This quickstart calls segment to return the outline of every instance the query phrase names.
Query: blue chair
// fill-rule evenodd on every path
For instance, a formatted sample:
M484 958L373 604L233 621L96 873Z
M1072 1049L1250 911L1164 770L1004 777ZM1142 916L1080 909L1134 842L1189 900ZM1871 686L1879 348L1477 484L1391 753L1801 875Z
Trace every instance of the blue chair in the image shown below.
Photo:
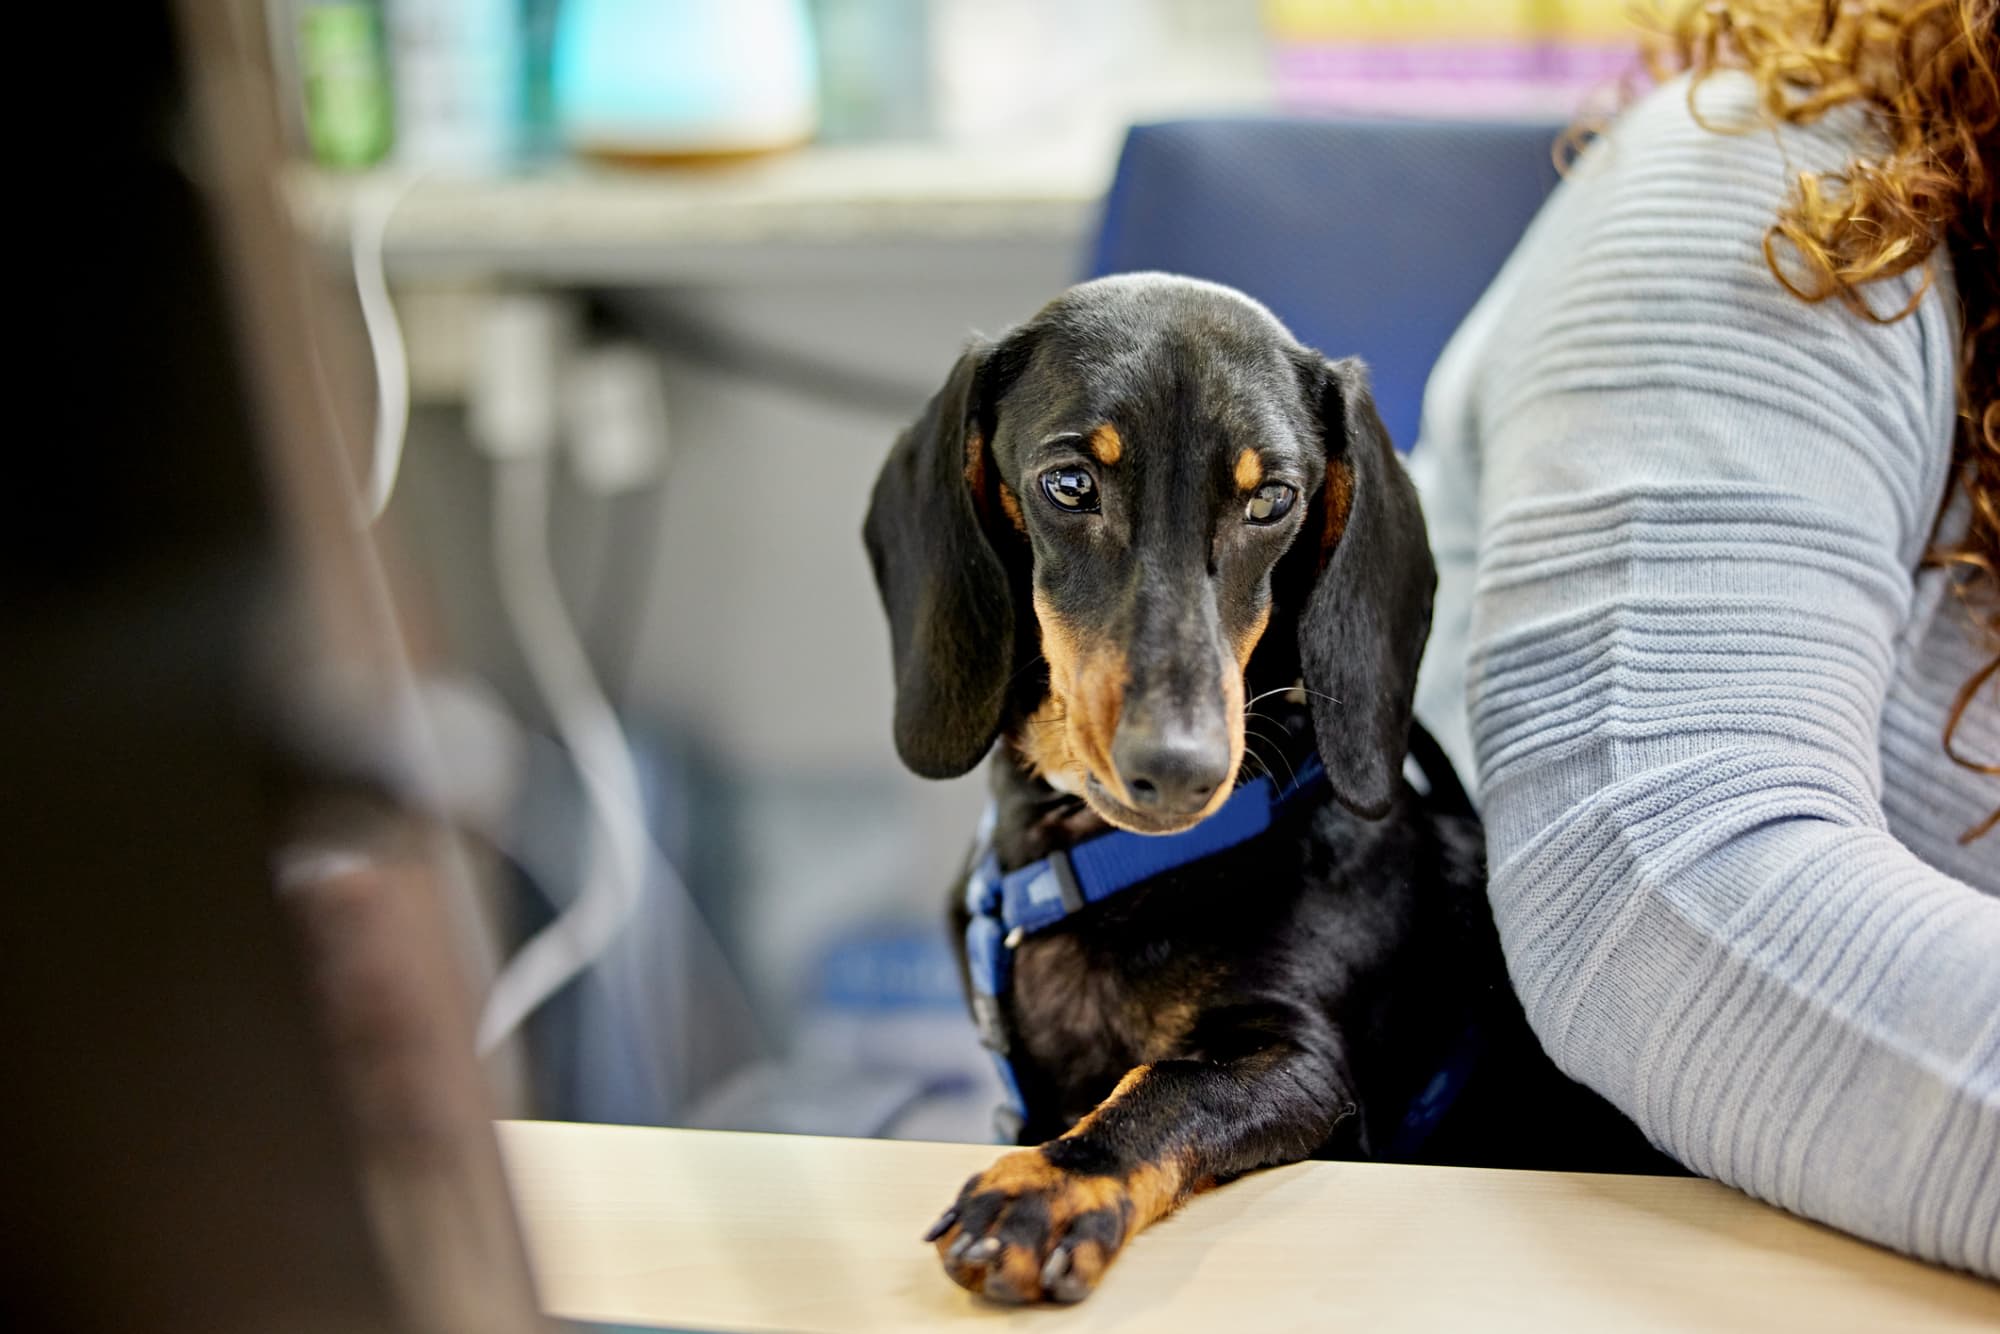
M1159 269L1225 283L1245 291L1270 307L1302 341L1332 356L1360 355L1371 365L1377 407L1400 450L1415 442L1424 383L1449 337L1488 285L1558 178L1550 154L1561 125L1245 117L1171 122L1134 127L1127 137L1105 208L1091 275Z

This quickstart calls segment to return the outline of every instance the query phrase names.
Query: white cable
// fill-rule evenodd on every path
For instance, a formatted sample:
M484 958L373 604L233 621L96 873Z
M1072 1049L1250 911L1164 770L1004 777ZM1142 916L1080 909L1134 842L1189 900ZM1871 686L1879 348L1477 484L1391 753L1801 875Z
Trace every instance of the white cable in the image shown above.
M418 178L411 176L394 183L382 182L365 187L356 196L350 230L351 260L356 291L376 378L376 421L365 505L371 520L379 519L389 504L400 468L410 414L410 379L406 345L387 283L385 256L387 230L393 214Z
M488 995L478 1027L477 1046L483 1055L498 1046L536 1009L592 963L612 943L642 897L650 868L677 898L686 896L668 862L651 847L638 771L614 711L596 681L585 650L563 606L549 552L547 536L551 466L548 451L494 460L493 551L503 605L534 681L551 710L556 730L573 758L603 838L593 839L582 890L558 918L529 940L502 969Z
M508 437L534 436L521 453L496 458L493 545L503 608L582 781L604 837L590 840L583 886L569 906L500 968L481 1013L475 1044L482 1055L491 1053L532 1013L605 951L642 898L651 873L679 903L688 892L647 831L639 775L618 723L563 607L548 549L549 462L554 406L537 404L534 385L518 386L496 422L484 422L488 453ZM387 285L385 253L388 222L421 173L363 191L356 200L351 229L352 272L377 381L377 418L367 493L357 499L364 525L380 518L394 492L407 434L411 398L407 347ZM419 763L429 762L434 792L449 790L437 763L441 755L425 709L419 705L406 651L393 659L406 687L399 692L418 737ZM552 364L561 319L530 307L513 311L503 303L501 313L528 317L527 346ZM374 544L363 542L372 588L401 647L400 631Z

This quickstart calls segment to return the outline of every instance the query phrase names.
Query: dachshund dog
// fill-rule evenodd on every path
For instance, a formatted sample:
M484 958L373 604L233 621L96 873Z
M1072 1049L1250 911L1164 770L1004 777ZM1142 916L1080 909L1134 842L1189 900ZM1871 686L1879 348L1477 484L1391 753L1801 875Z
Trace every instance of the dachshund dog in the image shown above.
M1194 1194L1259 1168L1316 1156L1587 1170L1674 1171L1615 1109L1560 1074L1540 1049L1511 991L1484 891L1483 834L1447 763L1410 714L1436 581L1418 501L1373 407L1363 366L1304 349L1266 309L1230 288L1160 275L1131 275L1080 284L1000 340L967 350L919 421L896 441L874 490L864 535L893 639L895 746L909 769L933 779L965 774L992 750L993 815L953 914L969 998L1018 1098L1013 1150L967 1184L929 1233L952 1280L997 1302L1080 1301L1136 1233Z

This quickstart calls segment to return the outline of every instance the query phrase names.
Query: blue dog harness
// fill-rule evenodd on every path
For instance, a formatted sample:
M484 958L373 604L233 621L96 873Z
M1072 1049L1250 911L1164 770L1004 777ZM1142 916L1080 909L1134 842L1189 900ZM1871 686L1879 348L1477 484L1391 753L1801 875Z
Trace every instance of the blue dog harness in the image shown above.
M1007 1098L994 1117L1002 1140L1015 1142L1027 1113L1006 1007L1015 949L1027 938L1054 927L1076 913L1173 870L1232 849L1267 831L1289 809L1325 794L1329 779L1317 754L1307 757L1282 787L1267 775L1238 788L1219 810L1186 831L1157 837L1115 829L1004 874L992 844L998 809L990 804L981 822L965 896L967 910L966 949L974 1021L981 1042L992 1056ZM1444 1115L1476 1063L1479 1045L1475 1028L1459 1039L1445 1066L1417 1097L1398 1130L1389 1153L1398 1158L1415 1149Z

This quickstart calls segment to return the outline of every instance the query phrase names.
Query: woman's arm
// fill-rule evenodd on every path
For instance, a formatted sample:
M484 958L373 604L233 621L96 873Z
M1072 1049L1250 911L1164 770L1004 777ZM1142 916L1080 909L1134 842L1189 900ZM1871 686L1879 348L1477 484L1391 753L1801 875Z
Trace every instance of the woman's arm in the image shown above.
M1769 134L1719 138L1692 124L1673 91L1654 97L1566 190L1513 281L1507 324L1482 357L1477 394L1482 521L1467 690L1493 869L1491 892L1511 971L1539 1036L1562 1068L1607 1095L1688 1166L1788 1208L1924 1257L2000 1275L2000 899L1923 862L1889 832L1880 794L1881 719L1908 629L1925 614L1912 571L1927 542L1949 455L1953 328L1935 293L1915 317L1882 328L1787 295L1770 278L1759 243L1795 170L1838 162L1848 148L1834 127L1776 145ZM1925 799L1972 824L1995 799L1992 782L1955 770L1938 750ZM2000 889L2000 841L1984 861L1983 890ZM1892 283L1878 298L1893 309L1913 288Z

